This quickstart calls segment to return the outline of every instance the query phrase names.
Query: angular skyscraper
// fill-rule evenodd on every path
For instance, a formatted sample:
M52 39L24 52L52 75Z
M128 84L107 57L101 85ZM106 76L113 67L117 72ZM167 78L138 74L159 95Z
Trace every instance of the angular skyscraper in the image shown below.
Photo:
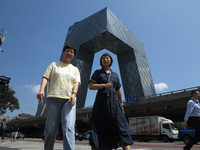
M106 49L117 55L121 75L125 98L128 98L134 96L144 96L151 95L155 94L155 90L146 55L143 45L122 23L108 8L105 8L100 11L86 18L79 22L74 23L69 29L67 35L66 40L64 45L70 44L75 46L77 48L77 52L73 60L72 59L72 64L78 67L80 71L81 77L81 85L78 92L77 99L78 97L77 108L84 107L85 103L86 96L88 88L88 84L91 73L92 65L95 53L102 50L102 49ZM38 113L43 112L38 109ZM61 61L63 56L61 54Z
M97 52L103 49L106 49L117 55L123 86L125 97L126 98L134 96L143 96L155 94L155 90L145 52L143 45L122 23L108 8L106 8L98 12L79 22L77 22L69 28L65 43L65 44L71 44L77 47L77 54L72 63L79 68L81 76L82 85L79 87L78 98L78 102L77 107L84 107L88 86L88 82L90 77L94 55Z

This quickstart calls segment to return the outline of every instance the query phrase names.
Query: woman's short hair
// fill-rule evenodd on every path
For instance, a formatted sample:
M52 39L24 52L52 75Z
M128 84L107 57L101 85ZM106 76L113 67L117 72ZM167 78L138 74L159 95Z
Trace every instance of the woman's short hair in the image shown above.
M64 46L63 51L63 52L67 49L73 49L74 53L75 56L76 54L76 47L69 44L68 44Z
M104 56L106 56L110 57L111 61L110 66L109 64L109 68L112 64L113 62L113 60L110 54L106 53L105 53L101 56L100 61L100 65L103 67L101 60Z

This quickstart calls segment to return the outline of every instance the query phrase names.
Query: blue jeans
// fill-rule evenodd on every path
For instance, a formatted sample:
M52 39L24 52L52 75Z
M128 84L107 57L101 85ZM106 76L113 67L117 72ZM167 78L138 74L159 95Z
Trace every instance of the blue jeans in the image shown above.
M66 99L54 98L47 98L46 112L46 116L45 135L45 145L44 143L45 150L53 150L54 144L56 137L58 129L59 122L61 117L62 124L63 138L63 150L74 150L75 138L75 130L74 125L75 127L76 109L76 104L72 107L70 102Z

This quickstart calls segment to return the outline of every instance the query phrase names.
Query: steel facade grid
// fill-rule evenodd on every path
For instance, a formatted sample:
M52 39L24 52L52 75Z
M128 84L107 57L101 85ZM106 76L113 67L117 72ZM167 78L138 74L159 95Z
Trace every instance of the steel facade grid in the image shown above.
M88 82L90 77L92 66L94 54L95 53L103 49L106 49L117 55L122 81L125 97L126 98L134 96L140 96L151 95L155 94L155 90L152 78L143 45L111 11L107 8L106 8L98 12L79 22L77 22L69 28L68 34L64 45L71 44L77 47L77 54L76 58L74 58L72 63L79 68L81 74L81 78L82 84L79 89L78 96L77 107L84 107L87 92L88 88Z
M75 23L70 27L69 27L64 46L68 44L74 45L77 49L77 53L71 63L79 68L81 76L81 85L78 92L77 97L77 108L84 107L88 88L88 84L91 73L92 65L95 53L103 49L106 49L117 55L118 62L122 81L125 97L126 99L130 97L137 96L139 97L144 96L152 95L156 94L146 55L143 45L129 30L108 8L104 8L98 12L80 21ZM44 112L41 108L37 114ZM60 61L63 57L61 53ZM45 109L45 106L42 108Z

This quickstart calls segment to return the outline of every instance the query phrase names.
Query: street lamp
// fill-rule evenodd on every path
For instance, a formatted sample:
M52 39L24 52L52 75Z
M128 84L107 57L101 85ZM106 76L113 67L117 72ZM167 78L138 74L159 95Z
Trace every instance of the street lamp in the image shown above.
M5 36L4 38L3 33L7 33L4 29L5 28L0 29L0 47L5 39Z

